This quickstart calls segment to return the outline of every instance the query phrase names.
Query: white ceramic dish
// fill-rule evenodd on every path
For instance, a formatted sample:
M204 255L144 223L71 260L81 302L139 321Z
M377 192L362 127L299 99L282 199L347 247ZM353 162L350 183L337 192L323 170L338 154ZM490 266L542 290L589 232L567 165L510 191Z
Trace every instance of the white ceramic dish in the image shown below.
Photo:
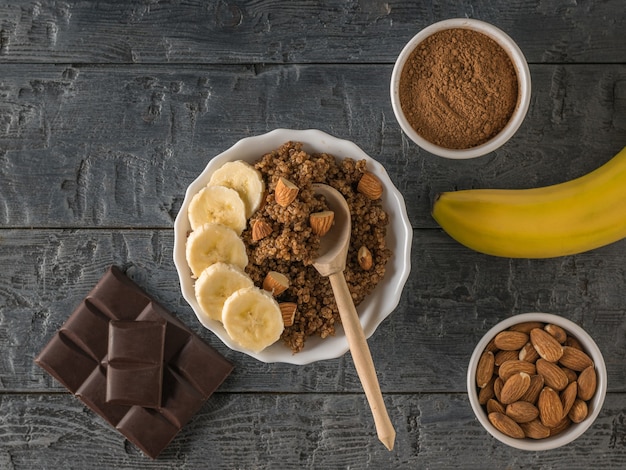
M467 376L467 386L470 403L475 415L486 430L494 437L500 441L512 447L524 450L537 451L553 449L568 444L582 435L593 423L599 414L605 399L607 388L607 373L605 363L601 352L591 336L575 323L557 315L542 313L527 313L511 317L499 323L489 330L477 345L470 359ZM535 440L527 438L521 439L512 438L498 431L491 423L484 408L479 403L475 377L477 365L481 355L487 345L496 334L516 324L530 321L538 321L558 325L564 329L581 343L585 351L594 361L597 378L597 386L596 393L588 403L589 413L586 419L577 424L572 424L568 429L557 435L548 438Z
M187 208L192 197L207 184L213 172L227 161L240 159L249 162L257 161L264 154L277 148L288 141L302 142L307 152L326 152L340 159L348 157L366 160L368 169L379 177L384 185L382 203L390 218L387 237L388 247L394 252L387 264L386 275L376 288L357 308L366 337L371 336L379 325L396 307L410 271L410 256L412 237L412 228L408 218L403 197L393 184L382 165L370 157L352 142L336 138L318 130L299 130L277 129L266 134L242 139L227 150L211 159L206 168L187 189L184 201L175 222L174 260L178 273L183 296L190 305L201 323L219 337L222 342L232 349L246 354L266 363L277 362L303 364L340 357L348 351L348 344L342 329L338 328L335 336L322 339L316 336L309 337L302 352L295 354L280 341L258 353L245 350L231 340L220 322L207 319L202 315L194 294L194 283L185 256L185 244L190 227L187 215Z
M528 64L522 52L515 42L505 33L491 24L479 20L464 18L454 18L435 23L423 29L408 42L399 55L395 63L392 74L390 88L392 106L397 120L405 134L420 147L433 154L450 159L467 159L484 155L497 149L509 140L515 133L523 122L530 104L531 90L531 79ZM480 145L467 149L449 149L431 143L418 134L408 122L400 105L399 91L400 77L405 64L415 47L428 37L437 32L456 28L470 29L485 34L501 46L507 53L511 59L516 70L519 90L518 102L513 114L507 125L495 136L490 140Z

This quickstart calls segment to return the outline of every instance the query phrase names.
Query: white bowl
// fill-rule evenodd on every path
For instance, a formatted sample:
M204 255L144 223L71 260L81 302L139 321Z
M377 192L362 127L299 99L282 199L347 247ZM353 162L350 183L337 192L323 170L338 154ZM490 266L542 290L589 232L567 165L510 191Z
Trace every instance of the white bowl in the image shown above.
M493 437L510 446L521 450L537 451L553 449L568 444L583 434L592 424L599 414L605 399L607 388L607 372L604 360L601 352L591 336L576 324L569 320L556 315L544 313L527 313L511 317L499 323L489 330L477 345L470 359L467 375L467 386L470 403L475 415L483 426ZM492 425L483 406L479 404L475 376L479 359L489 342L500 332L516 324L531 321L537 321L554 324L560 326L579 341L586 352L594 362L597 378L597 388L595 394L588 403L589 412L587 418L578 424L574 423L567 429L561 433L548 438L535 440L530 438L516 439L503 434Z
M437 22L423 29L410 40L402 50L395 63L392 74L390 88L392 106L397 120L405 134L420 147L433 154L450 159L467 159L484 155L497 149L509 140L519 128L525 117L530 103L531 91L531 79L528 64L522 52L515 42L505 33L491 24L479 20L463 18L456 18ZM484 34L492 39L506 51L513 63L517 76L519 95L516 107L507 125L495 136L490 140L480 145L466 149L450 149L433 144L418 134L408 122L400 105L399 91L400 77L406 62L415 47L428 37L439 31L459 28L470 29Z
M231 340L221 323L206 318L202 315L194 293L194 283L185 257L185 244L190 228L187 211L191 198L207 184L213 172L227 161L238 160L253 162L261 158L264 154L276 149L288 141L302 142L306 152L326 152L340 159L350 157L356 160L365 159L369 170L380 178L384 185L382 204L389 216L389 225L387 233L387 245L394 252L387 264L385 277L374 290L357 308L366 337L371 336L379 325L396 307L410 271L410 254L412 238L412 230L402 195L393 184L383 166L365 153L356 145L350 141L339 139L318 130L298 130L278 129L265 134L242 139L226 151L212 158L205 169L187 189L184 201L175 221L174 260L177 270L183 296L190 305L201 323L215 334L231 349L242 352L264 362L278 362L301 364L340 357L348 351L349 347L342 328L337 328L336 335L324 339L314 336L308 338L302 351L295 354L280 341L258 353L243 349Z

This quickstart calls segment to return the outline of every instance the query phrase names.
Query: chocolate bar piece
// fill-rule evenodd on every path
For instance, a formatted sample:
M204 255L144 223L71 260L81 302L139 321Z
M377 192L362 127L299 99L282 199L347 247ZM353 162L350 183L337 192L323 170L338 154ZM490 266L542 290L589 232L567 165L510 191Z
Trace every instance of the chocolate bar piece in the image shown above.
M162 379L163 375L163 357L166 321L162 318L158 321L122 321L118 320L109 322L108 359L106 399L107 403L126 405L138 405L151 408L158 408L161 404Z
M151 458L156 458L232 371L233 365L150 297L118 268L112 266L38 355L34 361ZM155 378L161 376L160 398L154 395ZM139 382L147 384L148 392L135 390ZM130 377L140 369L150 372L141 377ZM136 339L144 334L144 349ZM162 357L160 364L155 365L157 356Z

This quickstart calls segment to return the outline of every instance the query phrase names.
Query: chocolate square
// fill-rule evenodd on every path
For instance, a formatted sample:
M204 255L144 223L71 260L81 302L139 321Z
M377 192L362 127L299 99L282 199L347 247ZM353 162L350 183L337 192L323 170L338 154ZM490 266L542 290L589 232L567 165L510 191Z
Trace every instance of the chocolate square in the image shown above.
M136 405L152 408L158 408L161 404L161 400L163 369L163 356L166 321L162 317L156 321L110 321L109 326L108 367L106 393L106 403L125 405Z
M150 302L145 307L137 317L136 321L158 321L163 318L168 318L166 326L163 359L165 363L169 362L172 358L186 343L190 337L190 333L187 327L169 314L166 310L155 302Z
M112 266L35 359L36 363L55 378L87 406L113 426L151 458L156 458L215 390L232 371L233 365L150 297L136 284L117 268ZM162 373L161 400L144 395L142 390L137 396L121 386L125 381L134 382L153 383L159 369ZM160 403L158 407L130 406L107 401L107 392L125 402ZM154 361L160 350L162 355L162 361ZM144 334L143 339L132 344L134 339ZM145 377L133 377L141 370ZM146 344L157 336L156 344ZM157 341L161 333L165 343ZM136 349L144 341L144 349ZM138 324L130 327L126 322Z
M88 378L83 383L76 393L76 396L92 410L113 426L116 426L119 421L124 417L129 410L131 406L118 405L106 402L107 369L104 367L96 367Z
M161 404L162 379L163 375L162 364L158 365L117 364L109 362L107 371L106 394L106 402L111 404L126 405L130 406L137 405L148 408L158 408Z
M204 397L188 382L169 367L164 370L164 379L163 400L160 412L171 422L180 428L193 417L200 408L204 402Z
M99 361L107 352L108 326L109 318L104 315L90 302L87 300L81 303L64 324L61 331L84 351L90 355L94 360Z
M105 274L88 295L86 300L91 301L96 307L110 318L118 320L134 320L142 310L151 300L147 293L143 291L117 267L113 266Z
M108 326L109 328L108 341L108 363L119 363L142 364L153 365L162 363L164 346L166 321L162 317L151 321L111 321Z
M163 415L154 410L137 406L133 406L130 410L117 425L116 428L130 441L142 450L145 454L154 458L171 442L178 432L179 428L166 419Z
M170 363L179 373L182 377L186 379L204 398L208 398L219 386L232 368L231 364L197 336L193 336Z
M93 358L73 342L60 330L49 342L40 353L35 362L56 379L71 392L74 394L87 379L98 364Z

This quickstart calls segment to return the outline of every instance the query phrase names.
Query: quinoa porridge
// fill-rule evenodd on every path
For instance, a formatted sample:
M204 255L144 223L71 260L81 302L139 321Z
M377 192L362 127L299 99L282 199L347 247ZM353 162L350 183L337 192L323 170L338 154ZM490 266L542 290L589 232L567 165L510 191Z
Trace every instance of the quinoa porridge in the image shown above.
M298 305L293 325L285 327L281 339L295 353L301 351L308 336L317 335L324 338L335 333L335 325L341 322L329 280L318 273L312 265L319 245L319 236L314 233L309 223L309 214L329 210L323 197L313 193L312 183L326 183L341 192L349 205L352 217L352 230L350 247L344 274L356 306L374 289L385 273L385 266L392 253L386 246L385 237L389 219L382 207L380 199L372 200L357 190L358 183L367 170L365 160L356 161L349 158L340 161L330 154L310 154L304 151L300 142L287 142L277 149L265 155L255 163L255 168L261 172L266 182L267 192L261 207L252 215L247 228L242 234L248 252L249 262L246 270L256 285L260 286L269 271L275 271L286 275L290 281L289 287L276 299L280 302L293 302ZM275 187L282 176L300 188L296 199L284 208L275 201ZM252 240L252 228L259 219L271 226L272 232L260 240ZM371 268L365 269L360 265L357 256L359 248L365 246L371 253L373 262Z

